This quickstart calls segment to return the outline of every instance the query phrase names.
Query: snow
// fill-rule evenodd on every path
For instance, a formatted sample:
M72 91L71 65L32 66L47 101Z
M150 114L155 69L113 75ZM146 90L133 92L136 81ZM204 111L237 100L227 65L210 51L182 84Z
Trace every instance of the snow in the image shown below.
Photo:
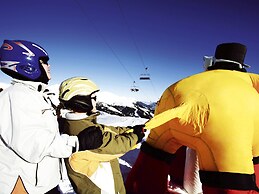
M130 107L134 107L133 103L136 102L136 99L132 98L125 97L123 96L119 96L109 92L103 91L103 92L101 91L97 93L97 97L98 101L107 103L108 104L113 105L126 106Z
M10 85L5 83L0 83L0 88L4 89L8 87Z
M113 107L106 105L108 104L103 103L103 106L107 108L109 110L114 111L112 112L122 113Z
M99 117L98 115L98 123L107 124L105 125L120 126L132 126L140 124L143 124L148 120L143 118L129 117L122 117L115 115L111 115L107 113L103 112L102 111Z

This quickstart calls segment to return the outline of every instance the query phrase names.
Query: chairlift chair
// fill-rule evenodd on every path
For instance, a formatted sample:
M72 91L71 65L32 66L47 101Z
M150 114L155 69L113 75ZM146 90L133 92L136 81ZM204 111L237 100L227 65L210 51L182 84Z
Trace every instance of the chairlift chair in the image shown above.
M135 87L134 89L133 86L130 90L133 92L138 92L139 90L139 89Z
M145 68L146 73L140 74L140 80L150 80L150 74L148 73L147 72L148 67Z
M132 92L138 92L139 90L139 88L135 85L135 81L134 80L133 84L130 89Z
M140 80L150 80L150 75L148 74L140 74Z

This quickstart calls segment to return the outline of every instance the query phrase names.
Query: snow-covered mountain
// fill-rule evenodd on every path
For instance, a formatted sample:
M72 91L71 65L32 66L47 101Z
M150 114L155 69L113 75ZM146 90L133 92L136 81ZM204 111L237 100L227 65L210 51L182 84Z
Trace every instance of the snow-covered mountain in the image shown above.
M145 104L141 102L135 101L137 102L133 102L133 106L125 106L114 104L108 104L105 102L100 102L100 100L97 104L97 110L105 112L112 115L116 115L124 117L125 116L140 118L144 118L149 119L153 117L153 114L154 110L152 107L152 105Z
M149 103L143 102L138 101L133 98L129 98L121 96L118 96L112 93L108 92L103 92L101 91L97 93L97 110L107 113L111 115L115 115L125 117L129 117L142 118L149 119L153 117L154 110L156 103L154 102ZM58 97L58 85L50 85L48 88L48 93L50 96L54 104L58 105L59 102ZM0 83L0 88L5 88L9 86L9 84Z

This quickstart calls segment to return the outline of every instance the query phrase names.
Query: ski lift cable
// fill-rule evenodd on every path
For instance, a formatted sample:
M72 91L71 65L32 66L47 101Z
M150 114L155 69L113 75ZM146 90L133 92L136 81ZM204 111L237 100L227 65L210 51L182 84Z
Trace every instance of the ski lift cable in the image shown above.
M84 15L92 25L95 30L104 42L106 45L111 51L119 63L124 69L132 80L134 81L133 77L132 76L125 66L122 62L119 57L114 50L110 45L102 34L98 29L94 22L91 18L86 12L83 8L83 7L78 0L74 0L77 4L78 6L81 10Z
M154 93L157 94L156 90L152 81L151 79L150 82L152 86Z
M156 95L156 91L153 83L150 79L150 73L149 75L147 69L149 68L145 65L144 60L141 53L136 41L136 40L133 35L131 31L131 29L128 23L125 15L121 5L120 0L116 0L117 3L121 13L123 19L126 26L128 30L128 32L132 39L135 47L136 49L143 66L145 70L145 75L144 79L149 80L153 89L153 90Z
M127 27L128 32L132 39L135 47L136 49L142 64L145 69L147 68L144 62L144 60L141 53L139 48L136 42L136 40L133 35L131 31L131 28L130 28L125 15L121 5L120 2L120 0L116 0L117 3L119 8L124 22L126 27Z
M141 53L135 38L134 37L130 27L128 23L125 15L120 2L122 0L116 0L117 3L119 8L124 22L126 27L127 27L128 32L131 37L131 38L133 41L134 45L136 49L142 64L144 68L146 73L145 72L146 77L148 74L148 70L147 72L148 67L145 64L144 59Z

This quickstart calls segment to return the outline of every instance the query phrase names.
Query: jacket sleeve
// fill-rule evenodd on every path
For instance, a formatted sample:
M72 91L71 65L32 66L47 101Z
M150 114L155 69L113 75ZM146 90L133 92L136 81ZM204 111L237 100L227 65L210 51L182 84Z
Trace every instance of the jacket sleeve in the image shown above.
M43 99L44 98L37 96L40 94L32 94L29 92L17 91L14 96L12 93L9 97L10 101L10 118L9 118L11 125L10 129L9 137L6 142L11 149L22 158L27 161L33 163L37 163L41 161L45 156L60 157L69 157L72 152L72 144L75 144L76 140L68 136L60 136L58 129L57 121L50 107Z
M109 126L99 125L103 132L103 143L101 147L100 146L99 151L104 154L123 154L129 151L136 145L138 138L138 136L132 132L132 129L125 127L123 127L124 132L122 134L120 128L117 130L118 128L117 127Z
M132 128L126 127L116 126L118 127L111 126L107 126L103 125L103 129L105 127L107 129L109 129L109 131L112 131L116 133L117 134L122 134L126 132L132 131Z
M259 94L259 75L257 74L255 74L249 73L253 86L256 90Z

